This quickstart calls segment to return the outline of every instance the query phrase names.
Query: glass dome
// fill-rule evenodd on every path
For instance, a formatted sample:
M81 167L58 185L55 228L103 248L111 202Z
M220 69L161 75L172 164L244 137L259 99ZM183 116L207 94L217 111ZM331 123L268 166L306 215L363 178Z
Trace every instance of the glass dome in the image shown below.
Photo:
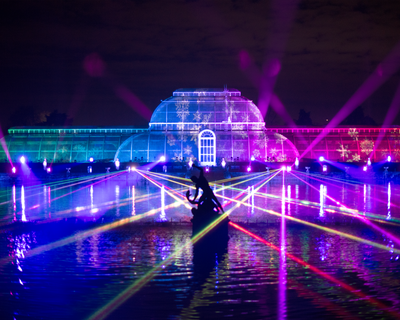
M235 89L179 89L173 92L173 96L161 102L152 115L149 125L149 129L153 131L156 130L199 131L204 129L217 130L259 130L265 126L263 118L257 106L250 100L241 96L241 93Z
M262 115L256 105L250 100L242 96L240 91L233 89L179 89L174 92L172 97L162 101L153 113L149 126L149 133L140 137L131 137L118 150L116 155L121 161L134 160L135 154L145 157L149 161L154 161L164 155L168 161L197 160L203 165L218 165L223 158L227 161L249 161L252 156L260 160L290 161L299 156L297 150L291 142L282 135L277 133L267 133Z

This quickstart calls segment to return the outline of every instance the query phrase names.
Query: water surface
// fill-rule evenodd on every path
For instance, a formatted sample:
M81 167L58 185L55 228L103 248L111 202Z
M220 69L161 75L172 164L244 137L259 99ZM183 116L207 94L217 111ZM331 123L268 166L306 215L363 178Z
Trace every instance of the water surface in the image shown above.
M191 182L175 180L183 185L154 177L156 184L146 181L113 180L40 185L1 185L0 190L0 302L2 319L87 319L112 301L117 302L118 308L108 307L103 314L110 319L210 319L218 318L273 319L399 319L400 269L397 219L400 215L399 186L392 183L370 184L331 180L318 176L279 174L260 188L267 175L241 184L239 179L214 186L226 211L236 204L229 199L239 198L244 202L230 214L230 219L268 242L270 246L232 227L229 231L230 239L226 248L204 252L191 244L191 212L185 205L175 206L176 199L170 196L172 189L183 196ZM341 234L337 231L385 246L386 250ZM130 218L137 220L114 228L107 228L110 224ZM129 287L135 293L117 297ZM343 283L353 288L355 292L337 283ZM155 272L148 274L155 266L161 266ZM86 233L92 230L101 230L92 234Z

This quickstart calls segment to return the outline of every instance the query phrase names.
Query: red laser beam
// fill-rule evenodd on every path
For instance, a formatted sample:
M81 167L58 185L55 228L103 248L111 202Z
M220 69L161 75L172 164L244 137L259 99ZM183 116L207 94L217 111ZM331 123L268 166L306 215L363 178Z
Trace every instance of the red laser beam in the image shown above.
M369 296L357 289L333 277L325 272L314 266L304 261L289 253L285 252L285 255L297 263L309 269L320 276L348 291L358 296L363 299L368 301L372 304L386 311L396 318L400 320L400 316L398 313L388 310L390 308L384 304L376 299ZM281 249L271 243L238 225L230 220L229 225L246 234L277 251L277 252L281 252Z

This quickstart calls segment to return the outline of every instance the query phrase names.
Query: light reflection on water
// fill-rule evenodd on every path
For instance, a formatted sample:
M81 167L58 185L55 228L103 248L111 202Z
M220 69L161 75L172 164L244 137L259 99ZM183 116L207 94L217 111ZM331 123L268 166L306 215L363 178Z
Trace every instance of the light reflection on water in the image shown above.
M322 319L352 318L389 319L394 317L292 261L285 254L292 254L391 307L391 311L399 312L400 272L399 255L392 250L385 251L317 229L293 223L283 218L288 215L326 225L332 228L395 248L396 244L385 235L358 222L356 218L329 211L334 203L328 199L327 194L349 208L358 209L362 214L375 213L388 220L399 218L398 185L351 185L344 183L325 183L308 181L315 189L296 179L280 176L258 190L267 197L255 193L254 183L235 186L241 190L215 187L216 194L232 199L243 189L248 200L232 213L231 220L245 222L250 230L280 248L278 252L235 229L231 229L227 252L195 260L193 248L187 247L150 282L109 317L118 319L134 317L138 319L218 318L225 317L259 319ZM33 188L29 186L2 186L1 192L8 195L7 204L1 206L0 259L11 255L13 263L0 265L1 310L10 318L77 319L86 318L113 298L157 264L164 261L191 237L190 221L192 212L183 206L165 209L176 201L167 194L164 185L160 188L142 181L134 184L123 181L108 181L103 183L82 186ZM26 259L29 250L90 228L120 219L135 216L160 207L159 213L139 223L135 223L94 235ZM281 218L269 215L257 208L267 208L283 214ZM168 182L166 186L184 194L187 188ZM35 224L15 225L14 221L36 221ZM398 234L398 228L388 227L392 234ZM158 223L172 220L176 225L167 225Z

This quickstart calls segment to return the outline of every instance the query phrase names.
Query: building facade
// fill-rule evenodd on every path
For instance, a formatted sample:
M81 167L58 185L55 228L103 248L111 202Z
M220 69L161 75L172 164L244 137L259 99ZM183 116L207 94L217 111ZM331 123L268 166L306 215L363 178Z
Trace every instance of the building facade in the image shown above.
M161 156L165 156L167 162L197 160L203 165L219 165L223 159L227 162L245 162L253 159L263 161L290 162L301 155L322 131L327 135L303 156L307 158L316 159L321 156L334 161L348 162L373 161L378 162L390 155L394 161L400 161L400 130L396 128L266 128L264 120L257 106L235 89L178 89L167 99L162 101L153 113L148 128L122 127L70 127L66 128L46 127L19 127L8 129L8 135L0 140L3 147L0 151L0 162L15 161L24 154L29 161L38 162L45 160L55 162L86 162L91 156L97 161L143 162L157 161ZM379 145L375 145L378 137L382 138Z

